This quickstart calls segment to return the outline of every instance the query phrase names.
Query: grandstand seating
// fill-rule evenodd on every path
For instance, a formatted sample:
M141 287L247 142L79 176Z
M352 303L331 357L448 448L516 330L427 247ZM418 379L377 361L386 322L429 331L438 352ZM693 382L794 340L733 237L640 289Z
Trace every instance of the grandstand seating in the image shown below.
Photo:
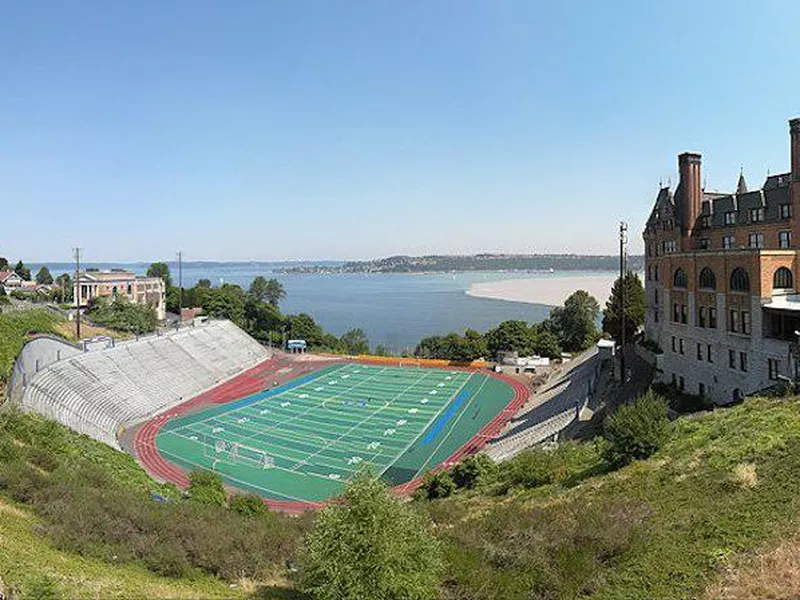
M267 359L270 353L257 342L229 321L215 321L193 328L188 328L172 333L118 344L112 348L85 353L56 362L39 372L28 385L21 401L24 409L33 410L116 448L120 447L116 437L121 429L150 418Z

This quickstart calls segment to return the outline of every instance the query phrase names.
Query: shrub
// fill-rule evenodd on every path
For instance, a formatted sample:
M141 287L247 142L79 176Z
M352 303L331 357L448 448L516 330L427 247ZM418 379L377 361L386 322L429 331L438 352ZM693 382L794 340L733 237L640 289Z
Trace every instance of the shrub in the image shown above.
M420 495L429 500L444 498L448 497L454 493L456 488L455 484L449 472L443 470L436 473L427 472L420 487Z
M237 495L233 496L230 502L230 509L235 512L243 516L253 518L270 514L263 500L258 496L254 494L249 494L245 495Z
M555 462L552 452L544 449L532 449L521 453L505 467L506 471L505 479L509 487L518 487L533 488L555 482Z
M496 471L496 464L486 455L481 454L467 457L454 467L451 474L453 481L458 488L473 489L483 480Z
M25 596L31 600L59 600L62 596L54 579L47 575L40 575L33 580Z
M379 600L422 600L436 598L441 566L440 547L428 530L427 523L412 508L392 496L387 488L377 478L366 472L360 472L347 485L342 501L322 509L312 532L308 537L305 554L302 558L299 581L301 588L316 600L362 599Z
M616 412L607 418L604 424L604 435L609 443L605 452L605 458L612 466L621 466L634 460L647 458L657 451L666 439L668 432L667 406L664 398L649 389L645 394L632 403L619 407Z
M207 471L200 470L191 472L189 476L190 484L188 490L190 500L197 503L223 506L226 504L227 496L221 480L218 475Z

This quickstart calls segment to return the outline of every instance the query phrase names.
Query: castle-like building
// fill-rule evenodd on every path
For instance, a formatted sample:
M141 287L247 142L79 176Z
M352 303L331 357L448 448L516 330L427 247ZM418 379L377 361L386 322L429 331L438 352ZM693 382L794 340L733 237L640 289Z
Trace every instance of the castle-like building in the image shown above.
M800 295L798 291L800 240L800 118L789 120L791 172L768 176L761 189L749 191L742 174L735 193L714 193L703 190L700 153L679 154L679 183L673 194L670 187L661 187L644 231L646 295L645 337L658 344L663 352L658 358L659 378L690 393L703 395L722 405L776 384L781 377L794 377L795 362L790 348L800 337Z

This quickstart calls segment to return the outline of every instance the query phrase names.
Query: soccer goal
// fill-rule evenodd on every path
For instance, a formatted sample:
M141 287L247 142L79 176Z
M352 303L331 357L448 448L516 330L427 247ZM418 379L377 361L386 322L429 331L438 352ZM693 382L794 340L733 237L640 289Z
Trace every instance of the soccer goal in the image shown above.
M399 364L400 367L413 368L421 368L422 366L421 362L417 360L402 359Z
M215 463L219 461L234 463L243 463L265 469L269 469L275 466L275 457L260 449L255 448L236 442L230 443L223 440L217 440L214 447L214 454Z

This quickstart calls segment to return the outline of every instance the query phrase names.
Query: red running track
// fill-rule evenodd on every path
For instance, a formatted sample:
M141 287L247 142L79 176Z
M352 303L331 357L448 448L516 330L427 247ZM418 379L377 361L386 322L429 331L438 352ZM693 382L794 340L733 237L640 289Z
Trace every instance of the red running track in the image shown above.
M187 401L145 423L136 433L134 444L135 453L144 468L155 478L171 482L184 489L189 486L189 479L184 471L161 456L155 442L159 430L168 420L210 403L223 403L240 399L269 387L269 381L280 368L293 364L290 360L276 355L230 380ZM499 434L510 420L527 401L530 391L523 383L508 376L491 372L490 376L500 379L512 387L515 394L510 403L465 444L432 471L437 472L480 450L490 440ZM325 503L263 499L270 509L290 514L297 514L308 510L322 507ZM420 477L393 488L393 492L401 496L410 494L419 487L424 478Z

